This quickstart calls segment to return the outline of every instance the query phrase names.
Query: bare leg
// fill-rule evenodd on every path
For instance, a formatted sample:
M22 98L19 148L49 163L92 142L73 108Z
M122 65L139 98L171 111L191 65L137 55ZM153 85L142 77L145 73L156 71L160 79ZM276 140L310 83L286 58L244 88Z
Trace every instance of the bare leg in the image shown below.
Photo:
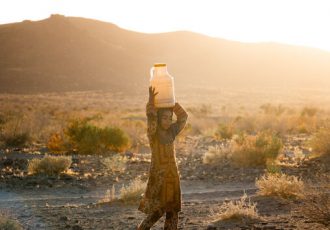
M163 216L164 212L164 211L159 210L155 212L148 215L140 224L138 228L138 230L148 230Z
M164 226L164 230L177 230L178 220L178 212L174 212L174 211L172 212L166 212L166 218Z

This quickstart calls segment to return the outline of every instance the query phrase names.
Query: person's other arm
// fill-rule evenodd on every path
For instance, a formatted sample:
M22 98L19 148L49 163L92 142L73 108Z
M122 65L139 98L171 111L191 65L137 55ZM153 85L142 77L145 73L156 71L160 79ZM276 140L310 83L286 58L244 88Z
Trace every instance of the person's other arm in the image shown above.
M173 107L173 111L177 118L177 120L174 124L174 127L175 135L178 135L182 130L185 126L188 118L188 114L187 113L184 109L179 103L175 103L175 106Z

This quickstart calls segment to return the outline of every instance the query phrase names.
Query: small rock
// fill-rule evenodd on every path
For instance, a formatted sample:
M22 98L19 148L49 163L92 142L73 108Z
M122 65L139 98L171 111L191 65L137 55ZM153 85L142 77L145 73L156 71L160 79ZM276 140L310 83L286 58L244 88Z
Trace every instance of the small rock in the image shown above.
M10 166L12 166L14 162L13 160L9 158L10 159L5 159L3 163L3 164L5 167Z
M60 219L62 221L68 221L70 219L66 216L61 216Z
M208 225L207 228L207 230L216 230L217 228L213 225Z

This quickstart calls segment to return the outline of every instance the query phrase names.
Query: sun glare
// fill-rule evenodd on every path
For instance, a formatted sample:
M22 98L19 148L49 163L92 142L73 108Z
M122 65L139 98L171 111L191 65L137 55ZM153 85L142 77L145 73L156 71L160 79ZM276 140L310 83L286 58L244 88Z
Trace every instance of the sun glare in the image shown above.
M92 18L113 23L125 29L148 33L155 33L182 30L186 30L222 38L246 42L274 42L315 47L330 51L330 33L328 29L330 20L330 1L320 0L271 0L267 1L263 0L230 0L225 1L217 0L185 0L175 1L143 0L137 1L123 0L119 1L103 0L86 1L74 0L36 0L24 1L13 0L9 1L2 1L0 9L0 24L25 20L39 20L45 18L54 13L63 14L67 16L74 16Z

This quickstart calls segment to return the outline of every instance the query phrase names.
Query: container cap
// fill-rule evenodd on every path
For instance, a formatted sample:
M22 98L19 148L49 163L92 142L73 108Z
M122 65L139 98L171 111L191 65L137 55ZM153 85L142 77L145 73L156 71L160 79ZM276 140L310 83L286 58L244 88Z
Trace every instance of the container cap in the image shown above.
M154 67L166 67L166 64L164 63L156 63L155 62Z

